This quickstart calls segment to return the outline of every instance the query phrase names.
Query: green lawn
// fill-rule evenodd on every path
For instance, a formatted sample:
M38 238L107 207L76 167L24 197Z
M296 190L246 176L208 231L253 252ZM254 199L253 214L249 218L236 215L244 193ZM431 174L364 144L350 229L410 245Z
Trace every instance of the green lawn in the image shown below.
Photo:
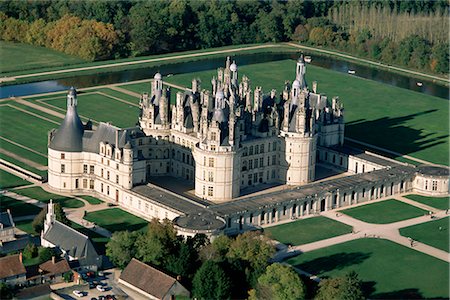
M352 217L368 223L380 224L384 224L396 222L412 218L421 216L427 213L427 211L421 209L393 199L388 199L388 200L377 202L343 210L339 212L341 212Z
M90 196L80 195L82 196L76 196L85 200L89 203L93 205L97 205L103 203L103 201L94 197Z
M72 198L51 193L46 192L40 187L31 187L31 188L16 190L15 193L22 195L38 200L38 201L47 203L52 198L54 203L60 203L62 207L71 208L79 208L84 206L84 203L82 201Z
M27 185L31 184L31 183L10 173L3 170L0 170L0 189L7 189L15 187Z
M56 51L47 48L34 46L27 44L16 43L0 41L0 73L5 73L15 71L19 71L47 67L53 67L85 62L84 60L77 57L72 56Z
M404 197L423 204L433 207L438 209L445 210L450 208L450 198L448 197L431 197L419 195L406 195Z
M32 161L42 166L46 166L48 161L46 154L46 152L44 153L38 154L30 151L24 148L10 142L0 139L0 147L5 150L9 152ZM14 141L20 144L23 142L21 141ZM35 150L37 149L32 149Z
M39 170L30 166L27 164L23 162L6 155L2 153L0 153L0 158L11 163L24 169L34 173L41 176L42 177L46 177L47 175L47 171L43 170ZM5 144L1 144L2 146Z
M129 84L120 85L119 87L136 93L141 94L145 92L150 93L151 89L151 82L143 82L139 83ZM166 78L163 78L163 80L166 80Z
M13 217L18 217L30 215L36 215L42 210L38 206L31 204L2 195L0 195L0 211L5 211L9 208Z
M59 127L55 124L34 116L27 114L8 106L0 106L0 128L8 128L8 130L1 130L1 136L27 147L33 149L38 152L45 155L47 154L47 135L49 130ZM0 139L0 147L3 148L4 141Z
M99 226L104 228L111 232L127 230L132 231L138 230L142 229L147 226L148 222L125 211L118 208L113 208L92 212L88 212L84 218L85 219L91 222L93 222Z
M138 120L139 111L138 107L125 103L104 95L95 93L95 91L90 91L85 94L81 93L78 94L78 112L81 116L101 122L112 122L113 125L120 127L130 127L135 125ZM66 96L62 96L55 99L44 100L46 101L44 103L60 108L63 113L66 109ZM120 97L126 101L131 101L129 94ZM112 96L116 97L120 96L119 94L110 92ZM139 102L139 99L134 99L136 104Z
M285 244L298 245L305 244L337 236L352 232L352 227L342 223L320 216L318 217L308 218L289 223L266 228L263 230L272 238Z
M16 222L15 223L16 227L25 232L35 236L41 234L35 232L32 226L33 219L28 219L30 220L24 220Z
M448 165L449 141L449 111L448 100L372 81L314 66L308 64L306 78L309 85L313 81L318 81L318 92L325 94L330 98L338 95L345 106L346 136L392 150L436 163ZM266 94L273 88L277 89L278 93L281 91L285 80L295 80L295 61L291 60L279 61L249 65L239 67L239 75L241 79L244 74L250 78L252 89L256 86L261 86ZM204 87L208 87L212 76L217 74L215 70L176 75L165 79L169 82L190 87L192 78L199 77L202 81ZM237 55L236 60L239 65L239 59Z
M447 217L425 223L419 224L413 226L402 228L400 230L400 234L407 237L410 237L415 240L428 245L438 248L447 252L449 252L449 217Z
M287 260L288 263L303 270L321 277L330 276L340 276L350 271L356 271L363 282L366 292L366 296L371 298L390 299L445 298L449 297L448 283L449 279L449 263L386 240L376 239L367 239L363 238L305 253Z

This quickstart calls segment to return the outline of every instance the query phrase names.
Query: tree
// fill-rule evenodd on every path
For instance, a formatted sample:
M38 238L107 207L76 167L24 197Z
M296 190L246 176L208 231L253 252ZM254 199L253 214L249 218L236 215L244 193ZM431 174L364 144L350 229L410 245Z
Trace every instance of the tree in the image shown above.
M305 299L305 286L296 272L291 267L276 263L274 263L266 268L266 272L258 278L258 283L254 292L250 293L250 299L271 299L275 300L294 299Z
M3 282L1 282L0 285L0 294L3 300L4 299L12 299L14 295L13 289L7 284Z
M136 248L135 244L138 237L144 235L137 232L121 231L113 233L113 234L110 240L106 245L106 254L116 266L122 269L126 267L126 266L136 254Z
M444 44L437 44L432 48L432 52L431 69L436 72L439 73L448 73L449 71L449 50L448 45Z
M307 41L309 37L309 33L307 29L306 29L304 25L301 24L296 27L294 32L292 35L292 39L295 41L301 42L305 42Z
M53 248L41 248L41 250L39 252L39 260L41 263L44 262L51 260L54 255L55 257L55 252Z
M204 261L210 260L219 261L224 260L226 255L228 252L232 241L229 237L224 235L220 235L213 240L212 243L208 244L201 248L200 253L200 258Z
M332 300L336 299L349 300L360 300L365 299L362 292L361 287L361 282L358 278L357 274L352 271L344 276L322 280L319 284L319 289L315 299L318 300Z
M204 299L226 299L230 298L231 288L231 281L225 272L221 267L219 263L211 261L206 261L199 269L196 273L193 280L193 296L197 298Z
M34 258L38 256L38 249L36 245L31 243L29 245L28 243L23 252L23 255L24 259L29 259Z
M324 43L324 29L320 27L314 27L310 32L309 36L309 40L312 44L317 45L323 45Z
M40 233L43 229L43 225L45 217L47 213L47 207L44 207L34 219L32 223L32 227L33 229L36 233Z

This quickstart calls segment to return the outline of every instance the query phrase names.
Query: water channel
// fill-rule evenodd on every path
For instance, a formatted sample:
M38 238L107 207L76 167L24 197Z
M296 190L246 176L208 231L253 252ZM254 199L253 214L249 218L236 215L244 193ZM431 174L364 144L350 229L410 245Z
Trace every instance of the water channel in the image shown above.
M223 57L211 58L207 58L195 61L169 64L162 62L160 66L151 67L88 75L79 75L62 79L52 80L6 86L0 87L0 98L5 98L13 96L22 96L66 90L71 86L80 88L107 84L120 83L152 78L157 71L164 75L188 73L213 69L223 65L225 58L225 54ZM348 73L348 70L354 70L356 76L434 96L449 100L449 91L448 87L434 82L430 80L417 79L392 72L329 57L313 55L311 64L317 66L333 70L344 73ZM239 66L280 60L291 59L296 60L299 54L293 53L259 53L255 54L247 54L235 56ZM416 85L420 81L422 86Z

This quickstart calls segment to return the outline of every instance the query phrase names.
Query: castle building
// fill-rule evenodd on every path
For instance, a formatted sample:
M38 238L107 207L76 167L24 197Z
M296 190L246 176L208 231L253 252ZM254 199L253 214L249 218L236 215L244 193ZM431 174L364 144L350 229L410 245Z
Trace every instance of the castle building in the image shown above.
M48 185L57 191L98 194L143 217L169 218L187 230L193 232L221 230L236 227L242 230L245 224L263 224L268 222L265 195L236 200L249 189L254 190L276 184L284 184L289 187L275 196L270 196L270 216L278 215L279 205L283 210L283 216L287 216L286 210L290 207L290 217L324 210L381 197L387 193L404 192L416 188L422 192L432 188L433 194L448 194L448 169L434 167L418 169L384 157L344 146L344 108L337 97L330 99L318 92L317 82L313 82L311 90L306 81L306 64L301 56L296 64L295 77L292 84L286 80L283 91L277 96L275 89L265 94L260 86L251 89L250 79L245 76L239 81L237 64L228 57L225 67L217 69L217 77L212 77L210 89L202 89L199 79L193 79L191 89L176 93L175 101L171 104L171 89L164 87L162 76L157 72L151 83L150 93L142 94L140 100L139 127L118 128L108 123L100 123L94 130L92 124L83 124L77 113L77 91L71 87L67 97L67 113L59 129L49 132L48 163ZM306 204L305 199L322 193L321 183L314 183L316 168L320 164L347 171L367 180L367 187L352 186L346 178L340 178L328 187L326 197ZM194 182L196 198L206 200L215 205L205 205L204 201L192 200L152 185L151 178L159 176L172 176ZM293 200L291 191L310 190L310 196L304 193ZM385 186L387 174L397 174L395 180L389 179L389 186ZM244 203L254 203L255 212L249 212ZM234 207L232 213L223 208Z

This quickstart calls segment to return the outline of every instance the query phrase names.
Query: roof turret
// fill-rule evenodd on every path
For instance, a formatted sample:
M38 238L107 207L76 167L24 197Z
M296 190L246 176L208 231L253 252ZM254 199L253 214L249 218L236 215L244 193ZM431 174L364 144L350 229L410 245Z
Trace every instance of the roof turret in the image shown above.
M54 135L49 145L49 148L59 151L74 152L82 152L82 139L84 131L84 127L78 115L77 110L77 94L75 88L71 87L68 92L67 99L67 111L64 119L62 123L59 128Z

